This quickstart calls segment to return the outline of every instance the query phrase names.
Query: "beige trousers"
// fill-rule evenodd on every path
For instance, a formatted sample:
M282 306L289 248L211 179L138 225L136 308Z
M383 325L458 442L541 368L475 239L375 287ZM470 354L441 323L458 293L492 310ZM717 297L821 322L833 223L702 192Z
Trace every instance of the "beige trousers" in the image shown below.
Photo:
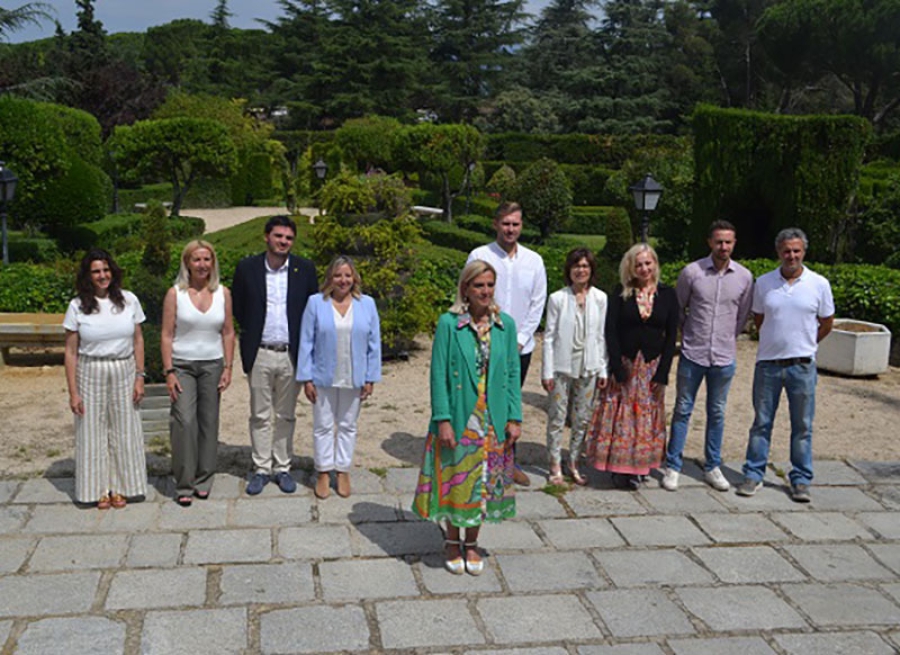
M269 475L289 471L293 452L293 437L296 420L295 411L300 386L295 377L295 372L289 351L277 352L260 348L249 377L251 410L249 422L252 450L252 456L255 472Z

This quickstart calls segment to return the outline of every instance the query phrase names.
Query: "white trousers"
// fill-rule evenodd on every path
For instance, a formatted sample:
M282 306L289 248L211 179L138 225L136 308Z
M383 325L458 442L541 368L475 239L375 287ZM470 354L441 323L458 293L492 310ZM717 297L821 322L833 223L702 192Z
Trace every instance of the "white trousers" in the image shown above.
M352 461L357 435L357 427L360 410L360 388L317 387L317 400L314 406L313 417L313 431L314 461L316 470L320 472L335 470L339 472L349 472L352 467Z
M75 499L82 503L97 502L107 491L130 497L145 496L147 492L147 476L141 420L133 399L135 376L135 359L108 360L79 355L76 370L76 384L84 404L84 416L75 416L76 443L75 448Z
M293 448L293 437L296 420L296 404L300 386L295 377L295 373L289 352L277 352L260 348L249 376L251 412L249 422L252 450L252 456L255 472L269 475L290 470Z

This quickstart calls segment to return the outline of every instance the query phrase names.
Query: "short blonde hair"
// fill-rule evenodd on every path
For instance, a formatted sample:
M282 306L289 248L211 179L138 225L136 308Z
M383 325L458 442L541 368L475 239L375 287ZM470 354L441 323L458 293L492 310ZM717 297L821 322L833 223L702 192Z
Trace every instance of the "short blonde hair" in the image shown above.
M196 239L187 243L182 251L178 273L176 277L175 284L178 289L183 290L187 289L190 285L190 270L188 266L191 255L197 250L202 249L206 249L210 251L212 262L212 269L209 280L208 287L211 292L215 292L218 288L220 283L220 277L218 259L214 247L207 241L200 239Z
M636 287L636 260L638 255L645 252L649 253L655 263L655 267L653 283L658 285L660 273L658 256L655 251L649 244L643 243L639 243L631 247L624 255L620 263L619 271L620 279L623 289L621 296L626 299L632 296Z
M466 265L462 270L459 277L454 303L450 307L449 312L456 314L468 313L468 302L466 298L466 292L468 287L473 280L486 272L492 273L496 284L497 274L495 269L490 263L480 260L474 260ZM499 313L499 308L493 301L489 311L494 314Z
M323 297L328 298L332 296L334 286L332 278L336 270L342 266L347 265L350 269L353 282L350 293L353 298L358 299L362 296L361 278L351 258L343 255L339 255L334 258L327 267L322 284L320 288Z

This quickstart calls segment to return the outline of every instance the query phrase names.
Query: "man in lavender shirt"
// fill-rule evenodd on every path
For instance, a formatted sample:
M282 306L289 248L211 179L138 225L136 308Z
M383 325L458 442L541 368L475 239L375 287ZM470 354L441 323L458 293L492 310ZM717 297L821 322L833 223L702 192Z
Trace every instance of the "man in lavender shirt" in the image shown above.
M683 319L682 347L677 372L676 399L666 457L666 469L662 481L663 488L676 492L683 463L682 453L686 442L688 426L699 387L705 377L707 390L704 480L718 491L728 491L730 485L720 470L726 399L736 368L736 339L747 323L752 302L753 276L747 269L731 259L736 240L735 227L727 221L719 220L710 225L708 241L711 254L686 266L679 275L676 288Z

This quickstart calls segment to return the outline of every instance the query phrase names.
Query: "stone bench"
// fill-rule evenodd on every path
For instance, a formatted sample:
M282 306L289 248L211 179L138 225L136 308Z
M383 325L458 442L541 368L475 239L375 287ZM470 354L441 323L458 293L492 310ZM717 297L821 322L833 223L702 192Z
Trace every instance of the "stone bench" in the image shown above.
M4 365L11 348L23 349L57 347L65 346L65 330L62 325L64 314L24 313L0 313L0 366Z

